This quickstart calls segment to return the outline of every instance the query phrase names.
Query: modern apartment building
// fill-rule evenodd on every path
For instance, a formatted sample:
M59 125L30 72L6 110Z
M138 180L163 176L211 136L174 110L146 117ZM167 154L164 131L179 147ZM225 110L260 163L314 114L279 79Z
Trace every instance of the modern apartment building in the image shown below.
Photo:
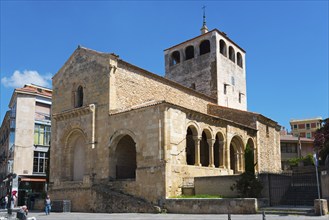
M285 169L289 169L289 159L296 158L301 158L306 156L309 154L313 154L313 139L302 137L297 137L287 133L285 134L281 134L280 137L281 158L282 169L285 170Z
M11 98L9 105L10 109L5 116L0 131L1 142L0 157L0 168L2 181L1 190L2 196L8 192L8 188L3 181L9 173L13 173L18 174L13 181L13 191L17 191L18 195L18 205L24 204L28 203L29 196L43 193L47 186L47 175L51 129L51 106L52 90L31 84L27 84L22 88L15 89Z
M322 118L320 117L315 117L317 118L304 119L296 120L292 120L290 121L291 129L293 135L298 137L314 138L314 134L317 129L321 128L322 124Z

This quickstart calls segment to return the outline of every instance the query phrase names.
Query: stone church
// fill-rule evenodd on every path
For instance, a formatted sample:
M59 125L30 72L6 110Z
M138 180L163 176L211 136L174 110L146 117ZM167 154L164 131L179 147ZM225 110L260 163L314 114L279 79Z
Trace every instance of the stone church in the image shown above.
M146 201L152 204L157 204L166 199L181 194L184 180L190 178L204 176L232 175L244 172L245 166L244 152L247 145L254 151L255 173L270 172L277 172L281 171L279 126L276 122L260 114L247 111L246 70L245 51L224 33L216 29L209 31L204 24L200 35L164 50L165 66L165 78L122 60L116 54L99 52L79 46L53 78L52 133L50 163L50 193L53 199L71 200L73 211L95 211L118 210L104 208L104 204L109 203L114 204L120 201L125 204L119 197L105 197L106 189Z

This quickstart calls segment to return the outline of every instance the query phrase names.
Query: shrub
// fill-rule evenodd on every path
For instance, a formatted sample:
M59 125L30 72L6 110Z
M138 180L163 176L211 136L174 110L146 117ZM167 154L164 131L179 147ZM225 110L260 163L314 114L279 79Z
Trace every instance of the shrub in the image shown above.
M234 186L231 186L231 190L237 190L237 193L238 191L240 197L245 198L258 198L261 196L261 192L263 188L263 184L259 181L253 173L249 172L246 172L242 174L240 179L235 182L237 183L232 185Z

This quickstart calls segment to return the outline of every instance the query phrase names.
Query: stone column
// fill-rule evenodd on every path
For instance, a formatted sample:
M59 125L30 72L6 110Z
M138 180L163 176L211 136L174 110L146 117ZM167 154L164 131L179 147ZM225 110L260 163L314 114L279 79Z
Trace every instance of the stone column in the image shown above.
M207 139L207 142L209 146L209 167L215 167L214 164L214 147L215 139Z
M231 169L230 162L231 164L230 157L230 148L231 147L227 146L228 143L226 143L226 147L224 150L225 152L224 161L225 161L224 165L225 164L227 169L229 170Z
M245 163L244 157L244 153L240 153L240 169L239 170L243 172L244 171Z
M197 136L193 136L193 140L195 141L195 166L201 166L200 159L200 145L201 137Z
M225 158L224 143L224 141L219 141L219 167L221 168L225 168L225 160L226 162Z
M240 171L240 162L239 157L240 159L240 154L241 153L237 152L234 154L235 158L235 171L238 172Z

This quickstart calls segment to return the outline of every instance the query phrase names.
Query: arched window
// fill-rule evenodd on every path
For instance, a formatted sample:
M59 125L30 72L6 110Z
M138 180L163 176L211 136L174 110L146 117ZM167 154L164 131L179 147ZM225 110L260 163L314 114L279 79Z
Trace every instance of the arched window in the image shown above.
M220 53L226 57L227 57L227 48L226 43L222 40L220 40Z
M79 107L83 106L83 98L84 94L83 91L83 87L81 86L79 86L76 92L75 105L75 107Z
M205 40L201 42L200 46L199 50L200 48L200 55L202 55L210 52L210 42L209 40Z
M243 67L243 63L242 56L239 51L237 54L237 65L241 67L242 69Z
M178 51L174 51L171 55L171 65L175 65L179 63L180 63L180 52Z
M188 60L194 58L194 47L193 46L189 46L188 47L187 46L185 50L185 54L186 60Z
M233 48L233 47L230 46L229 49L229 59L233 62L235 62L235 52Z

